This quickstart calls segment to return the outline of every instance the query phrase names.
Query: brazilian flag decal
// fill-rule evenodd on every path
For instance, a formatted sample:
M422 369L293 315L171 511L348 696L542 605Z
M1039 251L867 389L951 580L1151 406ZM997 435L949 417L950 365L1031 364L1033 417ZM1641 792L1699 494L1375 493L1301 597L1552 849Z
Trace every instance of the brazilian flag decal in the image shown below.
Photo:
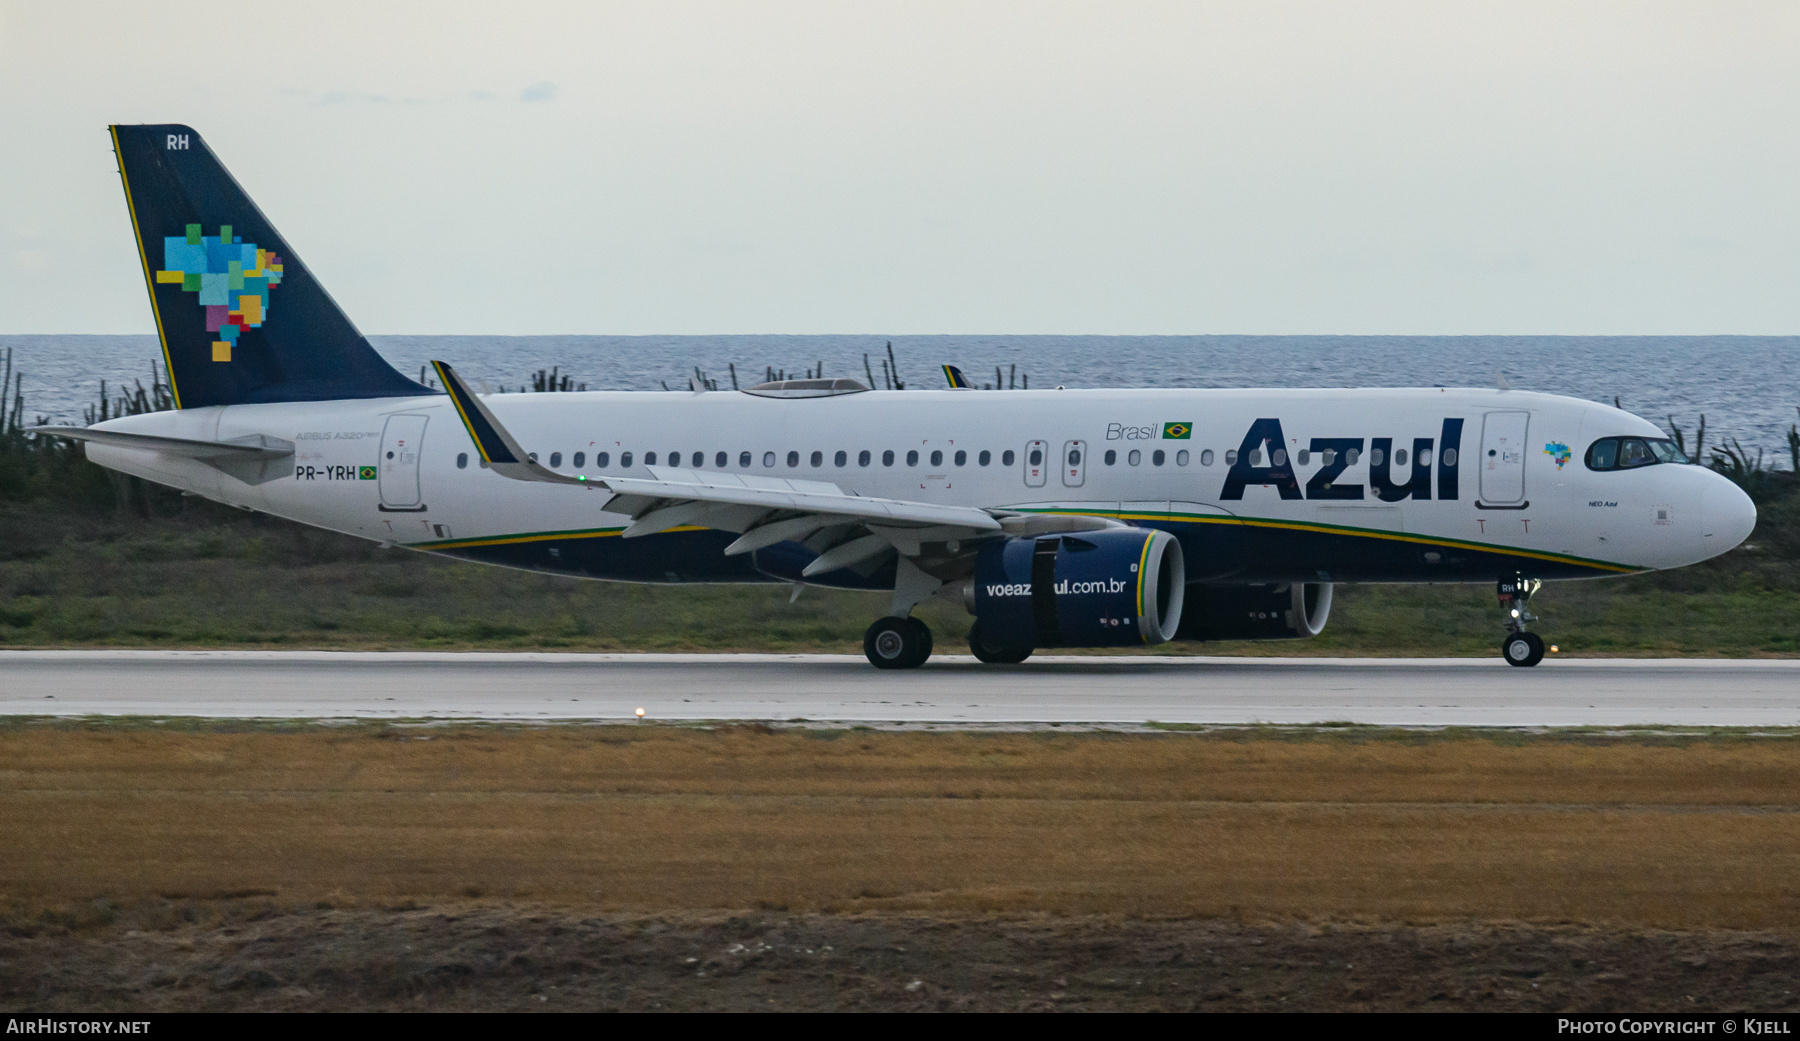
M1188 422L1170 422L1162 425L1162 439L1189 439L1192 431L1192 421Z
M373 480L377 478L377 467L372 465L359 467L358 472L358 479L363 480Z

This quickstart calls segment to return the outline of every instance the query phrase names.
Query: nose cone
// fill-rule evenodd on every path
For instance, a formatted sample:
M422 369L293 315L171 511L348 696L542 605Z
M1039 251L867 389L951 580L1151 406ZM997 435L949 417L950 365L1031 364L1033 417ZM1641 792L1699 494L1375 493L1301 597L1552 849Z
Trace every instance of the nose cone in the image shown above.
M1750 498L1738 486L1720 477L1709 482L1703 493L1701 507L1702 545L1709 557L1721 554L1740 545L1753 531L1757 518L1757 511Z

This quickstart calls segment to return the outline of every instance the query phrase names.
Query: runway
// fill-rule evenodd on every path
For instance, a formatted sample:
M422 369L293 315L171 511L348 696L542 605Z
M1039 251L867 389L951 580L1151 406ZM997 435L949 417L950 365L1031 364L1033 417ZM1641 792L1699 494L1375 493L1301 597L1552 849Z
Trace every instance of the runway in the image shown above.
M185 651L0 651L0 715L351 719L630 720L641 707L647 720L797 720L892 725L1005 726L1031 724L1306 724L1338 722L1399 726L1800 726L1800 660L1564 659L1522 671L1495 659L1383 659L1042 656L1016 667L984 666L968 657L944 656L913 672L877 672L859 656L494 653Z

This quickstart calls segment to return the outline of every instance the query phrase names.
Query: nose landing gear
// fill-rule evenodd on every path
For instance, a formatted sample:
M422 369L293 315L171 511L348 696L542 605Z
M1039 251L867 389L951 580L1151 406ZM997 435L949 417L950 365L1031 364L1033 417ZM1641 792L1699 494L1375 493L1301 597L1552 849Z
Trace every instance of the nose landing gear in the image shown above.
M1510 631L1501 643L1502 655L1509 665L1520 667L1533 667L1541 661L1545 652L1545 643L1538 635L1525 631L1526 623L1537 620L1529 611L1529 599L1541 586L1541 580L1516 576L1499 580L1497 586L1497 593L1501 606L1508 614L1507 623Z

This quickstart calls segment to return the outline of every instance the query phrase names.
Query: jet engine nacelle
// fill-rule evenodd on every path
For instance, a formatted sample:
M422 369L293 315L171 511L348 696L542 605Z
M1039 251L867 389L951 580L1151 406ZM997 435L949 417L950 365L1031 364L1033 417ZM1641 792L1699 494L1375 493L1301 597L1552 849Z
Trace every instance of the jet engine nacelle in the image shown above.
M1329 583L1294 583L1250 586L1195 585L1188 588L1188 599L1176 640L1267 640L1309 638L1322 632L1330 612L1333 586Z
M1174 638L1181 621L1186 588L1183 556L1179 542L1165 531L1125 527L1006 540L988 545L977 559L971 606L986 645L1016 648L1134 646L1162 643Z

